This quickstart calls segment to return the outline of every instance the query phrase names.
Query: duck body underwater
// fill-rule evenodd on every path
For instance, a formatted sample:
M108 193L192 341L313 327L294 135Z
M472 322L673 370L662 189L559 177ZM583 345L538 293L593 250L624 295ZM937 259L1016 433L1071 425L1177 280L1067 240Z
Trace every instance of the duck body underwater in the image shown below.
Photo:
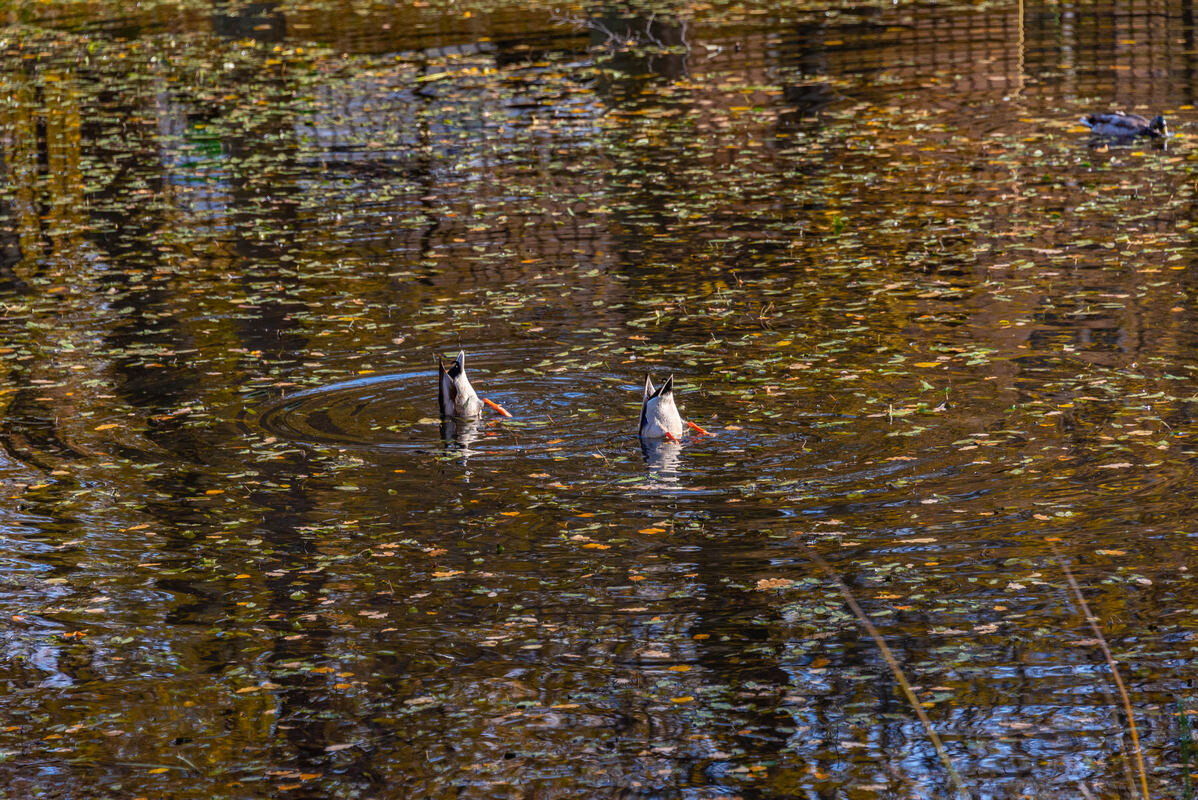
M671 373L660 386L655 387L650 374L646 376L643 392L638 435L643 440L665 439L677 442L688 426L700 434L711 435L697 424L684 421L677 407L673 387L673 377ZM464 351L460 351L456 359L449 366L438 356L438 401L442 418L448 420L476 420L481 416L484 406L489 406L504 416L511 417L510 413L489 399L481 398L471 384L466 373Z
M472 419L481 416L483 403L467 378L464 362L465 358L464 351L460 351L454 362L447 368L442 359L438 357L439 375L439 389L438 398L442 417L452 417L460 419Z
M676 440L682 435L685 425L677 408L673 391L673 376L671 375L658 387L654 387L650 376L646 377L643 395L638 435L643 439L672 438Z

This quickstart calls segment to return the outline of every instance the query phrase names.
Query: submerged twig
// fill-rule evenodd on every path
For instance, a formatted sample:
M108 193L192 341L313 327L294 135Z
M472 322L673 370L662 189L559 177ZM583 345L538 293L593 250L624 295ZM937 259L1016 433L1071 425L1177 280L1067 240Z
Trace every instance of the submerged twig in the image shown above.
M806 546L809 556L824 570L837 586L852 611L874 641L897 681L900 685L910 705L917 715L957 791L967 797L973 797L965 788L942 743L896 659L876 627L866 615L847 586L822 556L812 546Z
M1053 542L1049 542L1076 600L1104 655L1119 693L1127 719L1140 779L1142 795L1145 800L1150 799L1143 756L1132 708L1115 659L1098 624L1098 618L1092 614L1080 589L1060 551Z

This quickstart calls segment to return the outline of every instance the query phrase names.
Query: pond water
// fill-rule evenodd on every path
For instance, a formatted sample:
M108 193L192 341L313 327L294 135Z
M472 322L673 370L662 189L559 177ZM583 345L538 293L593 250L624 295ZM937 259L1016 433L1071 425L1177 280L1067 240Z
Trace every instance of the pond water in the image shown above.
M11 798L670 798L1191 797L1198 618L1198 532L1192 490L1198 446L1198 287L1194 241L1198 43L1192 6L1170 0L1124 3L648 2L578 5L428 2L137 3L53 0L0 9L0 540L0 785ZM435 360L462 350L475 388L514 414L443 426L437 412ZM673 377L682 414L711 433L642 446L635 435L645 375ZM1165 142L1091 140L1079 116L1116 109L1167 116L1173 135Z

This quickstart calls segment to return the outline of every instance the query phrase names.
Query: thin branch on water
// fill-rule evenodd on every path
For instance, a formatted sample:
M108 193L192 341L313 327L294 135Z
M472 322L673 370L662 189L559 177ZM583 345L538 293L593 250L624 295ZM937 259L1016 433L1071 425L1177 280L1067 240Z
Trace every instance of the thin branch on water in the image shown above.
M1188 713L1182 699L1178 698L1177 702L1180 746L1180 752L1182 763L1183 787L1183 800L1192 800L1192 790L1190 774L1190 763L1193 744Z
M1080 608L1096 639L1100 646L1120 695L1127 720L1138 767L1142 796L1146 800L1150 800L1145 767L1137 729L1131 704L1115 660L1104 636L1098 624L1098 618L1092 614L1086 601L1063 556L1054 542L1049 542L1052 549Z
M607 37L607 44L622 41L622 38L598 21L571 14L558 14L556 8L549 18L556 23L570 25L577 29L595 31Z
M1127 788L1127 797L1137 797L1136 777L1125 737L1121 736L1115 737L1124 778ZM1099 685L1103 698L1109 707L1114 707L1120 703L1110 689L1110 683L1102 680Z
M806 546L810 558L822 568L837 586L852 611L874 641L897 681L900 685L910 705L917 715L957 791L968 798L972 798L971 793L966 790L941 741L896 659L876 627L866 615L847 586L824 558L812 546Z

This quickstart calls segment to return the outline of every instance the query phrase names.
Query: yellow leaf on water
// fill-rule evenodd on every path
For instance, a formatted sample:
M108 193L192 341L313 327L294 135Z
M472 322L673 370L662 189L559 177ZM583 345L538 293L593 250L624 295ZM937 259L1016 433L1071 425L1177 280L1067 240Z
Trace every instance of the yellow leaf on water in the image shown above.
M917 362L913 364L915 367L926 368L941 366L941 362Z
M518 511L507 511L503 512L499 512L501 516L505 516L512 517L517 516L521 513Z
M603 550L610 549L610 545L600 543L592 542L587 543L582 546L587 549L594 549Z
M1121 556L1126 555L1126 551L1114 549L1100 549L1095 551L1098 555L1117 556Z
M118 427L118 425L114 423L108 423L97 426L92 430L97 431L103 431L113 429Z
M648 527L639 530L638 533L643 534L657 534L666 532L664 528L656 527Z
M161 774L169 772L169 768L165 767L160 767L154 768L148 771L149 774Z
M679 697L671 698L670 702L677 704L682 704L692 702L695 698L692 696L683 696Z
M782 578L768 578L758 580L756 584L756 590L763 591L778 588L785 588L793 585L794 581Z
M678 672L687 672L691 670L691 666L687 665L675 665L669 667L667 671Z

